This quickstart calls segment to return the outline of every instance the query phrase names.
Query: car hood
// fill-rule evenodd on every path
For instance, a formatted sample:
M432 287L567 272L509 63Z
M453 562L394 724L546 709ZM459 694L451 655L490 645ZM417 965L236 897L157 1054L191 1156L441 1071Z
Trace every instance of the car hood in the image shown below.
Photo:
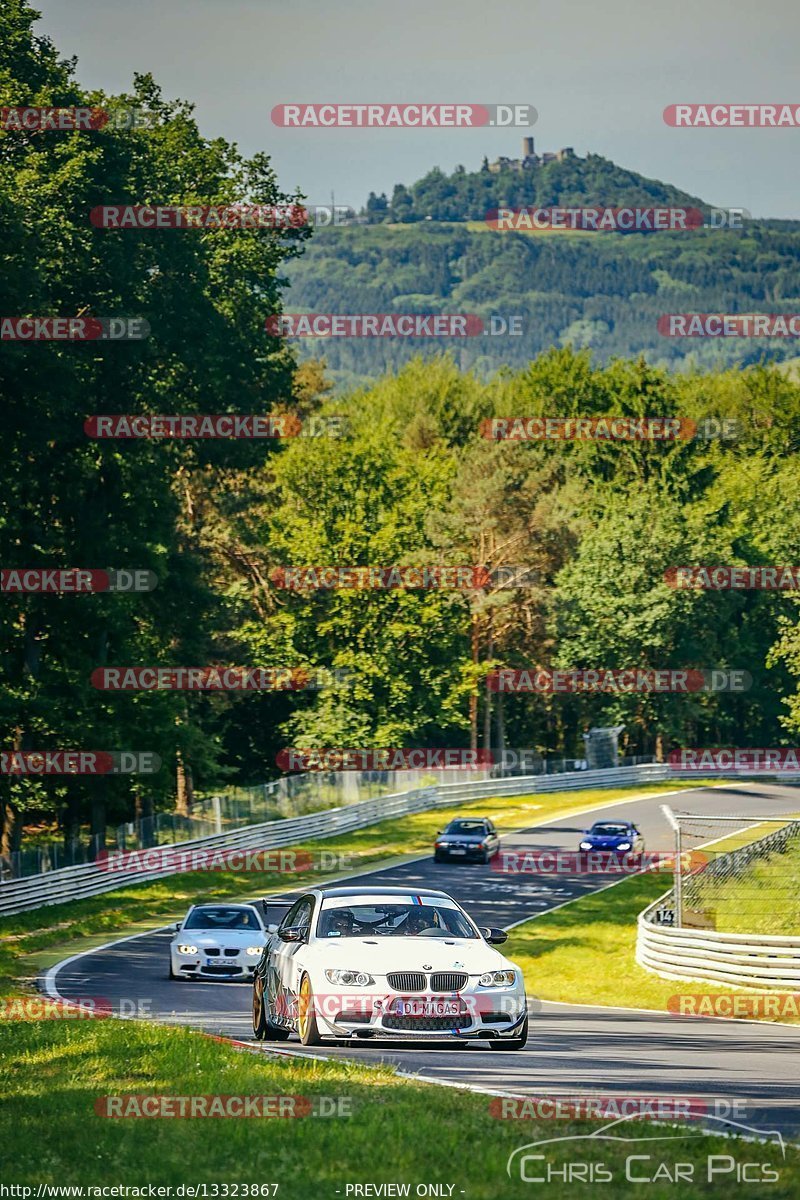
M260 930L182 930L176 933L172 941L181 944L192 944L201 948L205 946L239 946L264 945L266 934Z
M489 835L485 833L443 833L437 837L436 841L450 841L462 843L472 843L477 844L485 840Z
M429 937L398 937L375 939L350 938L342 939L326 939L314 944L312 951L321 966L340 966L346 969L359 969L375 974L384 975L390 972L431 970L436 971L463 970L473 974L503 968L509 961L495 949L482 940L460 939L441 939Z

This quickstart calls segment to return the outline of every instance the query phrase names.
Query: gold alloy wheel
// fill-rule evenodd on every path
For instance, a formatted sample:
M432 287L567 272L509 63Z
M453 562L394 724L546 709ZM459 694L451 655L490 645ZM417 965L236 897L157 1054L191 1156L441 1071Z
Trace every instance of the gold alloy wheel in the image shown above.
M305 975L301 982L298 999L298 1032L303 1041L308 1035L308 1028L311 1004L311 989L308 975Z

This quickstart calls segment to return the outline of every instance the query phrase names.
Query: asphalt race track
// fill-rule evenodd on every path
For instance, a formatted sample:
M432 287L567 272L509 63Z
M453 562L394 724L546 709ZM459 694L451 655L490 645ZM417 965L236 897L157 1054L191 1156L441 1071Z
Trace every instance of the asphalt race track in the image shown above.
M532 1019L528 1044L523 1052L491 1052L482 1042L465 1046L355 1041L301 1052L345 1057L366 1063L389 1061L407 1073L500 1092L540 1096L603 1095L694 1098L723 1116L732 1111L749 1127L763 1131L778 1130L796 1140L800 1131L800 1027L761 1022L671 1016L638 1011L545 1003ZM52 969L41 985L66 998L103 997L114 1004L144 1002L151 1017L252 1042L250 983L171 981L167 978L169 930L150 933L84 954ZM606 885L618 876L567 877L499 874L488 865L438 864L427 858L360 875L364 883L436 887L452 894L480 924L508 927ZM634 819L642 831L648 851L672 849L672 834L660 809L664 795L637 800L630 799L504 837L504 849L576 849L579 832L600 816ZM780 814L800 809L800 791L788 786L748 783L694 791L667 799L676 809L708 813ZM285 1052L300 1044L292 1041L279 1047Z

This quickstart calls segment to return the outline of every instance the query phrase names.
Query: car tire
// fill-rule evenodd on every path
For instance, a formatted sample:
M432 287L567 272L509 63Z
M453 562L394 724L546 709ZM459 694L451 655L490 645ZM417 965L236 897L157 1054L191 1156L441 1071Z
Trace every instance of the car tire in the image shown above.
M174 981L181 981L185 980L186 976L179 974L173 973L172 964L170 960L168 976L169 980Z
M257 975L253 981L253 1028L255 1039L262 1041L268 1040L279 1041L286 1040L290 1034L289 1030L281 1026L277 1026L270 1022L266 1015L263 999L263 983Z
M434 857L434 863L440 864L444 862L445 861L443 857L439 854L435 854Z
M520 1050L524 1048L528 1039L528 1018L526 1014L519 1037L511 1039L503 1039L491 1040L489 1043L490 1049L494 1051L509 1051Z
M321 1044L322 1039L318 1027L313 994L309 977L306 973L301 980L298 995L298 1030L302 1046L315 1046Z

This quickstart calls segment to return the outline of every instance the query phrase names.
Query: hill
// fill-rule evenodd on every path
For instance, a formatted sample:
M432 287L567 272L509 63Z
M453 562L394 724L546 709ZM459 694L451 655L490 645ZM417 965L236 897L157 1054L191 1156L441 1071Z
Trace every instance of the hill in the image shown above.
M396 222L410 223L423 220L446 221L483 220L488 211L501 207L602 205L669 205L702 206L702 201L672 186L618 166L602 156L589 154L583 159L568 150L558 152L559 156L527 157L520 160L499 159L491 165L485 158L480 171L468 172L461 165L449 176L436 167L409 188L397 183L390 200L371 194L365 212L371 221L386 219Z

